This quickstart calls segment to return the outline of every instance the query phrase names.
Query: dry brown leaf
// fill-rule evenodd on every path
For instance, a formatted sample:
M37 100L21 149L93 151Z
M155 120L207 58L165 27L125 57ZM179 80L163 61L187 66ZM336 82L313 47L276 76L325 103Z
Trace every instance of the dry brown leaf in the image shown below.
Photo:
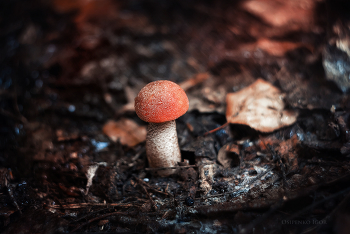
M263 132L271 132L280 128L293 124L296 120L298 113L293 111L284 110L285 106L283 99L283 95L280 90L273 86L269 83L261 79L259 79L251 85L237 92L227 94L226 99L227 106L226 115L227 120L229 123L242 124L248 125L257 130Z
M313 19L313 14L316 5L314 0L295 0L291 1L277 0L249 0L243 2L242 7L249 12L261 18L266 22L273 26L279 27L284 26L289 27L296 24L300 26L300 28L305 28L309 27L312 23Z
M209 73L199 73L189 80L195 79L195 85L199 86L198 88L189 90L187 93L189 100L189 111L196 110L202 113L215 112L224 113L225 109L225 99L227 91L226 90L226 85L223 84L222 80L220 80ZM181 83L180 82L180 86L186 88L185 82ZM193 82L192 80L188 82Z
M310 50L312 51L313 49L312 45L309 45L305 43L296 42L280 41L276 41L263 38L264 39L259 39L257 43L256 42L256 47L261 49L274 56L284 56L286 52L296 49L300 47L306 47Z
M239 154L240 156L240 151L238 145L234 144L226 144L219 150L217 158L218 162L225 168L229 168L233 166L238 166L240 163Z
M112 120L108 121L103 127L103 131L111 140L115 142L119 140L123 145L127 145L130 147L132 147L146 140L146 128L143 126L139 126L138 124L131 120L127 119L122 119L118 121L117 122Z

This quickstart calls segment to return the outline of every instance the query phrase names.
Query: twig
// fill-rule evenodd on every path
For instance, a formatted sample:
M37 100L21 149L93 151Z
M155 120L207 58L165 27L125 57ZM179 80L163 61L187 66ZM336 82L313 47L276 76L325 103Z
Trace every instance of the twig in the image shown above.
M148 191L143 184L140 179L136 178L136 180L141 187L145 192L147 196L151 203L154 210L157 211L157 207L155 203L151 197Z
M74 222L78 222L83 220L87 220L88 217L93 216L94 216L99 213L103 211L105 211L112 208L110 208L110 207L108 208L104 208L91 212L90 212L82 217L73 221Z
M98 206L115 207L129 207L132 205L130 204L111 203L77 203L75 204L71 204L53 205L48 205L48 207L58 209L77 209L89 207Z
M206 136L213 133L226 127L229 123L227 121L225 124L221 125L221 126L209 131L205 133L204 132L204 136Z
M150 185L146 183L142 180L136 177L134 177L137 181L139 183L145 186L155 192L158 193L168 196L170 196L170 194L166 192L160 191L156 189L151 187Z

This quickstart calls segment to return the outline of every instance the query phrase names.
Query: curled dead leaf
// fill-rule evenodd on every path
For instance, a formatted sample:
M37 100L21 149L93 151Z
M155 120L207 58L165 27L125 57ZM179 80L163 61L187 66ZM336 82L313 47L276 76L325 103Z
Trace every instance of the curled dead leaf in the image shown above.
M289 110L285 110L285 105L283 99L284 96L279 89L273 86L269 83L261 79L259 79L251 85L237 92L227 94L226 99L227 105L226 116L228 123L243 124L248 125L256 130L264 132L271 132L280 128L291 125L296 121L298 114L296 111Z
M226 144L219 150L217 158L218 162L225 168L229 168L231 167L238 166L240 163L240 159L239 157L240 153L239 146L235 144Z
M316 4L314 0L296 0L292 1L274 0L249 0L247 1L243 1L242 8L251 13L259 17L271 25L276 27L280 27L285 26L289 27L294 24L297 24L301 28L306 28L310 26L313 22L313 11L315 10Z

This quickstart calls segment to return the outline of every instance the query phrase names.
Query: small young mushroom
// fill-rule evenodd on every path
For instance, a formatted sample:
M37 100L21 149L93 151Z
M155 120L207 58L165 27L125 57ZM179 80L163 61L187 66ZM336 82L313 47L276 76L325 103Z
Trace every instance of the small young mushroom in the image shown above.
M146 152L150 167L154 168L165 167L175 167L181 160L181 156L177 136L175 119L176 119L185 114L189 107L189 102L185 92L178 84L165 80L158 80L150 83L143 87L135 99L135 110L140 119L149 123L147 128L146 145ZM176 172L176 169L157 170L158 175L163 176L167 176Z

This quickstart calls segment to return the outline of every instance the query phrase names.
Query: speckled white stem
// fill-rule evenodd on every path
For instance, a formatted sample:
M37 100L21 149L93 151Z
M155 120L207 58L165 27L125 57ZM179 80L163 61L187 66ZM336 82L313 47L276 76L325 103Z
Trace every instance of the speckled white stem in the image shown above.
M146 147L146 152L150 167L154 168L165 167L172 167L177 166L177 162L181 162L181 156L178 141L176 129L176 125L175 120L162 123L149 123L147 128ZM157 174L160 176L168 176L175 173L176 169L157 170Z

